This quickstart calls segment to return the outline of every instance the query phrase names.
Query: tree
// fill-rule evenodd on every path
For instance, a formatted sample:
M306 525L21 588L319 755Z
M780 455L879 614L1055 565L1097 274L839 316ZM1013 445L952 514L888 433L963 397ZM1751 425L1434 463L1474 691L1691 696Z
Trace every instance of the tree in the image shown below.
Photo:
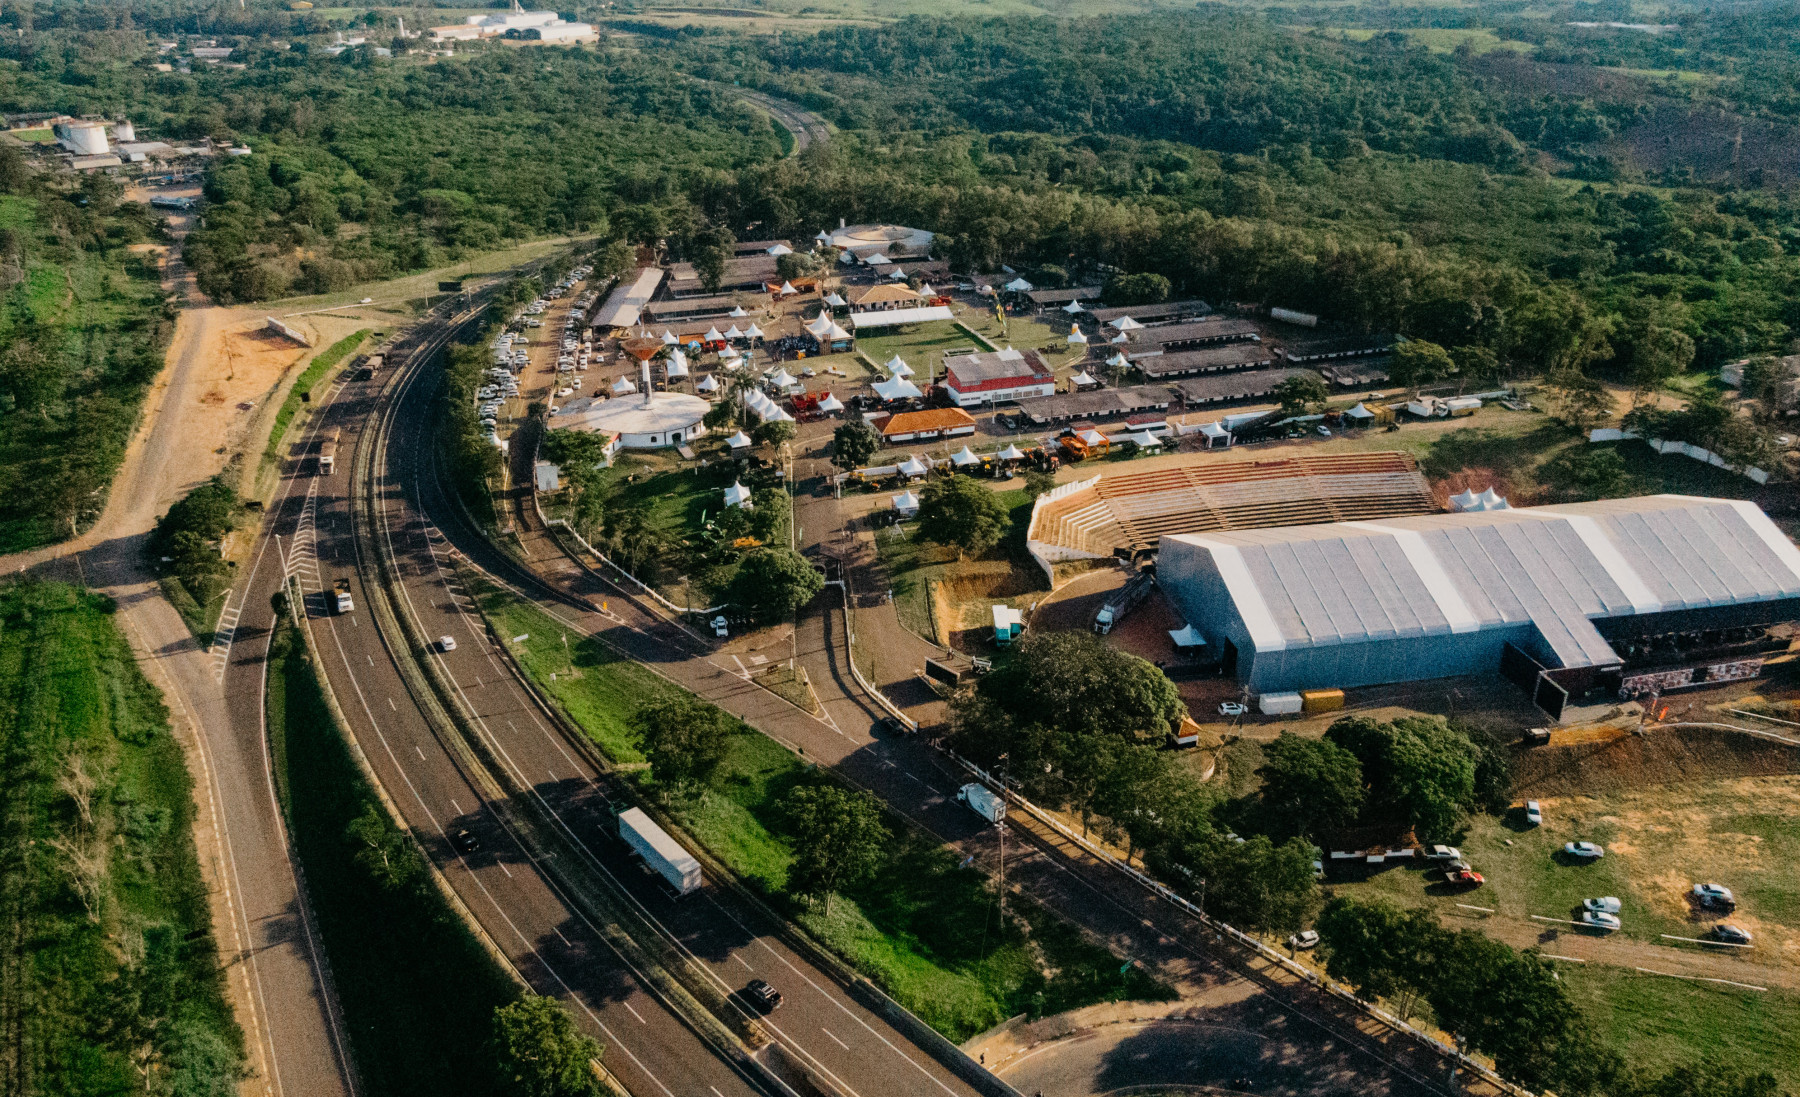
M1264 748L1264 763L1258 771L1263 783L1259 793L1266 823L1275 833L1315 839L1354 823L1362 808L1364 797L1362 766L1351 752L1328 740L1305 738L1285 732Z
M1456 370L1456 364L1449 352L1439 345L1425 340L1410 339L1395 346L1388 367L1390 378L1397 384L1409 390L1447 378Z
M1110 735L1131 740L1161 740L1186 712L1177 691L1161 670L1146 661L1116 649L1087 631L1030 633L1007 663L982 678L976 692L1021 726L1037 725L1062 734Z
M882 445L882 437L876 429L864 419L857 417L848 420L834 430L832 463L845 471L868 466Z
M754 493L748 523L751 534L764 544L779 544L789 542L792 525L793 504L791 495L786 489L778 487L759 489ZM743 513L735 507L731 513Z
M1277 845L1264 835L1243 839L1213 833L1190 846L1185 855L1195 872L1206 881L1205 902L1207 912L1237 926L1263 932L1280 933L1296 931L1306 925L1318 908L1318 887L1311 867L1316 853L1311 845L1298 837Z
M824 579L817 569L797 553L785 547L761 547L753 550L745 556L732 583L732 601L757 621L766 623L789 618L823 589Z
M728 718L720 709L704 701L686 694L647 701L638 707L629 721L628 728L636 736L657 780L677 786L693 785L705 781L724 757L730 731Z
M956 547L960 555L972 553L978 555L997 543L1005 531L1009 518L1008 510L991 489L973 477L954 476L930 481L920 492L919 533L929 540Z
M777 450L784 444L794 438L796 431L796 425L792 421L778 419L765 421L754 428L751 433L752 438L757 444Z
M1168 278L1158 273L1116 274L1105 283L1102 296L1110 306L1120 307L1153 304L1168 300L1172 287Z
M832 895L870 879L884 863L891 837L885 824L879 802L869 792L844 790L832 784L796 787L781 803L794 842L795 856L788 873L788 888L795 894L824 899L828 913Z
M1055 473L1039 469L1030 469L1024 475L1024 491L1029 498L1035 498L1053 489L1056 485Z
M736 241L732 233L723 227L714 227L696 235L691 248L691 262L703 286L708 292L715 293L719 290L729 261L733 258Z
M608 243L597 255L595 261L595 273L602 278L622 278L632 273L636 267L638 257L636 247L627 240L615 240Z
M401 891L419 882L424 871L424 865L410 839L382 813L373 802L365 803L363 813L346 826L345 838L356 847L355 860L380 886L389 891Z
M1549 411L1552 417L1566 426L1584 433L1613 415L1613 402L1611 396L1600 381L1575 368L1565 368L1552 372L1546 379L1546 387L1549 393Z
M1385 901L1363 902L1341 897L1326 903L1314 927L1320 935L1320 952L1326 962L1326 971L1332 978L1348 984L1365 996L1393 1001L1403 1016L1409 1014L1411 1002L1428 987L1433 949L1443 932L1428 911L1416 908L1405 910Z
M804 276L812 270L814 260L810 255L800 252L791 252L777 257L775 268L777 277L785 281Z
M1480 344L1452 347L1450 354L1460 375L1481 382L1499 382L1503 377L1504 371L1502 361L1492 348Z
M1560 500L1581 501L1614 498L1630 493L1631 478L1624 461L1615 450L1579 445L1564 450L1543 465L1543 477Z
M594 1097L603 1092L589 1064L603 1055L602 1045L576 1028L573 1016L556 1000L528 993L516 1001L497 1009L494 1016L496 1059L506 1092L517 1097Z
M1468 736L1439 717L1406 717L1390 723L1379 723L1366 717L1346 717L1335 722L1326 732L1326 739L1355 755L1361 766L1367 792L1364 819L1409 824L1421 842L1446 841L1462 824L1466 811L1476 805L1476 766L1482 753Z
M1289 416L1300 416L1323 409L1329 399L1329 390L1322 377L1310 371L1293 374L1275 388L1274 393L1283 414Z

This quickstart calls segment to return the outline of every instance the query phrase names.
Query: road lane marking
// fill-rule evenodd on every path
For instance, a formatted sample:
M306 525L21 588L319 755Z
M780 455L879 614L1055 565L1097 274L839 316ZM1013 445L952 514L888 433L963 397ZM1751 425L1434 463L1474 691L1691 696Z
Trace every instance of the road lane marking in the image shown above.
M398 711L397 707L391 697L386 699L389 705L391 710Z
M415 744L415 751L422 761L427 761L426 757L418 746Z
M640 1023L648 1025L643 1018L628 1001L622 1000L621 1003Z
M512 874L506 865L504 861L497 861L497 863L503 872L509 879L512 878Z
M462 810L454 798L450 798L449 802L456 813L459 815L463 814Z
M828 1030L821 1026L821 1031L835 1043L846 1051L850 1050L848 1045Z

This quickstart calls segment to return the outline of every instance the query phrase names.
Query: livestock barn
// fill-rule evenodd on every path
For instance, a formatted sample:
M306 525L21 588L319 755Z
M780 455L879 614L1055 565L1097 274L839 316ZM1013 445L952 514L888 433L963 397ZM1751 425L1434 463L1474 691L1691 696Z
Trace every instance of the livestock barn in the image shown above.
M1759 674L1767 658L1786 658L1792 623L1800 618L1800 551L1759 508L1744 501L1661 495L1576 504L1166 535L1159 540L1159 585L1201 633L1224 669L1259 694L1352 687L1501 671L1554 716L1572 699L1641 695Z

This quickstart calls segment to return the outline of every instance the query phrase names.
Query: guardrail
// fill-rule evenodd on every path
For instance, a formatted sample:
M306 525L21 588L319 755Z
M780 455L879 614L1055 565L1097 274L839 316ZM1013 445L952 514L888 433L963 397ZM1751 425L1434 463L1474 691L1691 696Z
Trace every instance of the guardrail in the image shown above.
M843 596L846 624L846 656L852 676L858 685L895 719L910 731L918 731L919 723L908 716L876 687L865 679L855 662L855 629L854 606L846 583L842 580L827 580L825 585L838 587Z
M1003 784L985 770L945 747L942 752L981 781L1036 819L1145 888L1202 923L1318 989L1348 1003L1361 1012L1479 1076L1512 1097L1537 1097L1533 1092L1504 1080L1484 1064L1385 1010L1357 996L1353 991L1291 960L1258 939L1212 917L1167 886L1117 858L1113 853L1085 836Z

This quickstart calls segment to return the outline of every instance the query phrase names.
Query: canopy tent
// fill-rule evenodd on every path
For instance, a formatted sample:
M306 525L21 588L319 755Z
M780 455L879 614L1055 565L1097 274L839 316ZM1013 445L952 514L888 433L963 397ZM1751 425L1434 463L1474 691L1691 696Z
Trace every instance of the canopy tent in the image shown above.
M834 322L831 324L828 336L830 340L834 342L851 339L852 336L850 332Z
M1129 316L1124 316L1109 322L1110 326L1121 332L1141 329L1145 326Z
M871 266L891 265L893 261L883 253L877 252L864 258L864 263Z
M1079 301L1072 301L1068 304L1062 307L1063 312L1073 315L1086 311L1086 306L1082 305Z
M871 386L882 399L887 401L922 396L922 391L905 378L897 377L887 381L876 383Z
M897 268L887 276L890 281L904 281L907 277L903 269Z
M897 354L884 364L884 368L894 377L910 377L915 375L915 371Z
M714 375L708 374L699 381L696 386L696 391L704 393L710 393L715 392L719 389L720 385L718 381Z
M611 390L616 394L626 394L638 392L637 386L633 383L629 377L621 376L611 386Z
M1005 284L1003 288L1011 292L1027 292L1034 288L1032 284L1021 276Z
M918 291L921 297L929 298L935 295L935 292L929 283L922 283Z
M828 334L833 325L831 318L823 314L805 325L807 331L817 337L822 337Z
M1136 433L1124 434L1118 437L1117 441L1131 442L1141 448L1161 448L1162 440L1157 436L1148 431L1141 431Z
M751 339L763 338L763 331L753 322L745 332L745 337Z
M1112 344L1117 345L1126 344L1129 340L1128 336L1122 332L1108 341Z
M1199 424L1199 432L1210 439L1229 438L1231 433L1220 423L1215 421Z
M743 333L734 323L725 333L726 340L736 340L743 337Z
M902 309L853 312L849 315L853 325L856 329L891 327L907 324L954 320L954 315L947 306L927 306Z
M794 417L783 409L777 406L772 406L771 410L767 416L765 417L766 421L778 421L795 422Z
M662 338L663 345L672 346L679 345L679 339L669 330L665 329Z
M1072 325L1069 333L1067 337L1067 342L1071 345L1086 345L1088 342L1088 337L1080 331L1079 327Z
M1507 500L1496 493L1490 486L1479 494L1468 490L1451 497L1449 501L1452 512L1461 513L1511 509Z
M689 376L689 370L684 361L672 359L668 363L666 369L666 376L671 379Z
M1024 459L1025 455L1024 451L1019 450L1017 446L1009 443L1005 448L995 454L996 459L1004 461L1012 461Z
M670 352L670 356L668 360L671 365L679 365L685 369L689 365L686 355L678 348Z
M1178 630L1169 630L1169 634L1176 648L1186 648L1204 646L1206 642L1204 638L1193 625L1189 624Z
M843 410L844 404L832 394L827 393L816 406L819 411L825 413L835 413Z
M913 493L908 491L891 497L893 508L903 517L911 517L917 514L920 503L919 498Z
M749 509L751 505L751 491L735 480L732 485L728 486L724 491L724 504L729 507Z
M1360 402L1344 412L1345 418L1361 421L1373 420L1376 414L1367 408Z
M793 295L799 292L790 282L784 280L778 291L779 295L784 296Z
M824 303L833 307L842 307L847 304L846 300L835 291L824 298Z
M797 379L783 368L778 368L775 372L767 376L767 380L772 384L780 388L785 389L793 385Z
M794 250L781 243L777 243L765 250L768 255L777 257L792 254Z
M745 362L741 355L731 352L727 352L721 356L720 362L720 366L729 371L735 371L741 368Z
M748 448L754 444L752 439L740 429L725 440L728 446L734 450Z
M714 326L709 328L703 337L706 342L710 343L723 341L724 337L722 333Z
M1090 428L1075 432L1075 436L1083 443L1090 446L1103 446L1109 443L1109 439L1098 431Z
M958 467L967 467L981 464L981 459L976 455L966 445L950 457L951 463Z
M733 318L743 318L749 314L740 306L734 306L728 315Z
M1121 352L1115 352L1114 356L1106 360L1107 365L1119 368L1124 368L1130 364L1129 359Z
M1077 386L1087 386L1097 384L1096 380L1084 370L1071 378L1071 383Z
M928 467L917 456L910 456L896 467L899 474L909 477L924 477L928 471Z

